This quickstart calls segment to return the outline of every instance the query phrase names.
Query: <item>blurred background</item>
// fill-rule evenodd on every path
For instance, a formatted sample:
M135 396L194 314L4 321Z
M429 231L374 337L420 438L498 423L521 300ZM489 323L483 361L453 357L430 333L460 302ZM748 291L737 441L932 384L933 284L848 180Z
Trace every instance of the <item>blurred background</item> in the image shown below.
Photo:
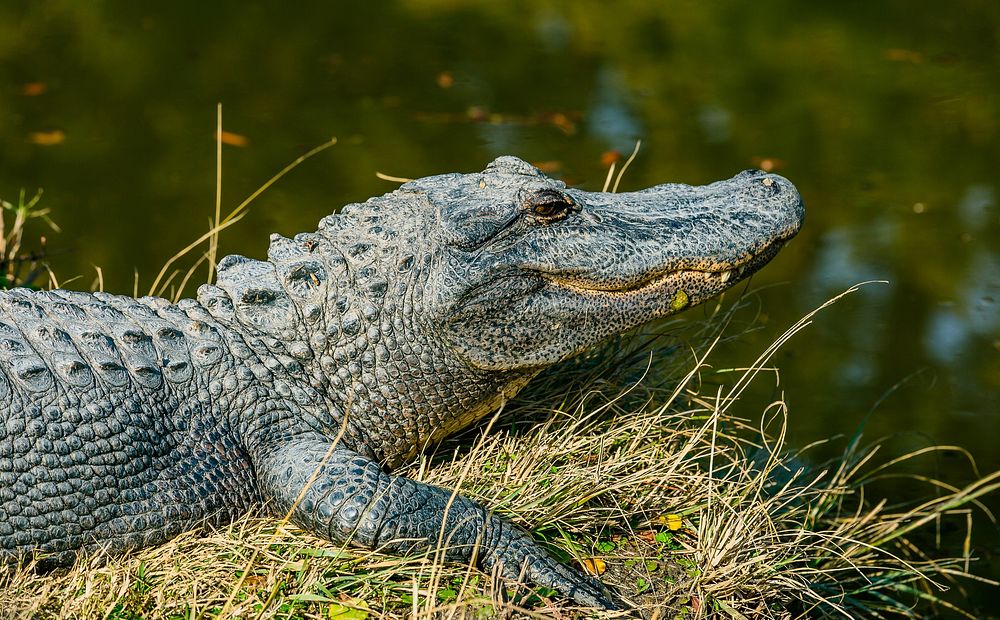
M964 446L983 474L1000 468L1000 2L987 0L806 3L789 0L645 2L403 0L377 3L304 3L272 10L235 2L4 2L0 7L0 198L15 203L23 187L29 198L40 188L61 234L37 222L25 240L24 251L37 250L40 234L53 271L71 288L90 289L99 265L109 292L146 291L165 259L204 232L214 211L216 103L224 105L223 213L231 209L288 162L334 135L339 144L306 162L253 203L248 217L223 234L221 252L263 256L269 232L312 231L320 218L343 205L394 189L375 172L406 177L479 169L499 154L516 154L574 185L600 190L610 162L644 143L621 185L627 191L666 181L706 183L754 166L785 174L801 189L809 213L803 233L751 282L754 296L731 330L753 330L721 345L711 363L719 369L744 367L795 320L854 283L880 279L825 311L774 358L781 372L778 390L766 383L741 406L749 418L782 392L790 407L789 440L798 447L836 435L890 436L887 456L939 443ZM968 459L940 454L913 463L910 469L960 485L976 476ZM984 558L979 574L998 576L998 529L980 512L975 521L972 555ZM818 461L844 448L842 440L809 453ZM964 537L965 519L940 529ZM970 591L987 610L990 588Z

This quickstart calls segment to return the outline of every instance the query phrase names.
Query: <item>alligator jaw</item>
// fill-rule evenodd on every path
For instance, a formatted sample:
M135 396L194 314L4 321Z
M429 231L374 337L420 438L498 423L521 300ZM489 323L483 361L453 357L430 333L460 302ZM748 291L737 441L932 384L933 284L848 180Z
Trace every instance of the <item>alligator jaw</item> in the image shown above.
M751 275L769 262L785 244L787 240L776 240L757 252L736 263L729 265L721 265L714 269L698 269L678 268L654 272L648 277L638 282L619 287L596 285L588 285L577 280L570 281L553 274L540 274L545 281L555 287L588 296L603 295L617 297L666 293L681 290L680 282L699 283L697 300L705 299L720 293ZM698 302L693 300L679 308L671 308L675 311Z

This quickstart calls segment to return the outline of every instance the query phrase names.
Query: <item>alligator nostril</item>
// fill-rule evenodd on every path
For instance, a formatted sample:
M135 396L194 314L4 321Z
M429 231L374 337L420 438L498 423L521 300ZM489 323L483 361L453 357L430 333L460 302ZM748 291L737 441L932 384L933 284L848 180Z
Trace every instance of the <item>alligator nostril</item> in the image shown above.
M777 196L782 193L782 186L778 179L773 176L768 175L760 179L760 183L767 189L763 190L770 196Z

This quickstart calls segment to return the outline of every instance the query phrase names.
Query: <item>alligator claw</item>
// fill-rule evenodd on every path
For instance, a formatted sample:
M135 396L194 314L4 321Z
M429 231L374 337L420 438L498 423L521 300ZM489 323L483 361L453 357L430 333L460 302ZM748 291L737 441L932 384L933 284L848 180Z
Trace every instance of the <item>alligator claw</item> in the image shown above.
M584 606L612 610L619 609L619 605L614 601L610 592L598 579L573 569L557 560L525 533L508 527L504 533L511 538L495 551L496 561L500 563L500 575L509 580L519 582L528 582L551 588ZM494 563L491 558L485 557L482 564L487 567Z

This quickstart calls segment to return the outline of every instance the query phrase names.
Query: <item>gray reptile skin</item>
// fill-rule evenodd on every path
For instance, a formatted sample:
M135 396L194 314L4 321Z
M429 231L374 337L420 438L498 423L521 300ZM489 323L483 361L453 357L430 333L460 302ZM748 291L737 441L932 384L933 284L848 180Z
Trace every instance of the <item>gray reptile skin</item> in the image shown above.
M425 448L495 409L541 370L602 340L714 296L765 264L802 225L803 207L796 189L782 177L755 170L703 187L670 184L630 193L592 193L571 189L515 157L500 157L482 173L429 176L325 218L317 231L289 239L273 234L266 262L230 255L219 263L217 285L203 285L195 300L136 299L103 293L13 290L0 293L0 442L0 568L39 554L50 565L71 563L80 550L121 552L157 544L201 524L222 524L263 503L276 515L293 509L293 521L326 539L402 554L434 548L445 519L446 558L469 562L477 545L479 566L555 588L586 606L614 606L601 584L560 564L516 527L459 495L446 511L451 492L387 473Z

